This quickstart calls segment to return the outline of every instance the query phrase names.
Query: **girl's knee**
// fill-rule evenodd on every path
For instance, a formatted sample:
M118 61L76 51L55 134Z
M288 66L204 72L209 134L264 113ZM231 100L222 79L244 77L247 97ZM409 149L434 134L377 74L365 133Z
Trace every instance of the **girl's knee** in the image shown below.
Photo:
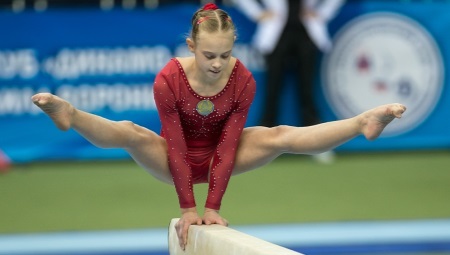
M273 139L277 141L277 143L282 143L284 137L288 134L291 129L292 131L292 127L284 125L281 125L277 126L270 128L270 134Z
M139 134L140 130L139 131L139 126L135 124L131 121L125 120L121 120L123 121L117 121L118 124L121 128L123 130L129 135L131 136Z
M136 124L135 125L132 121L126 120L120 120L122 121L117 121L118 124L123 126L131 128L135 126Z
M291 130L292 128L291 126L283 125L278 125L280 126L276 126L269 129L271 129L272 136L276 138L276 139L280 139L281 138Z
M277 150L278 151L285 152L290 150L291 144L289 140L290 135L289 135L295 127L290 126L286 125L281 125L270 128L270 135L272 143L273 148Z
M142 143L147 143L145 144L151 143L152 139L152 131L149 130L136 124L131 121L125 120L121 121L116 122L124 129L126 133L128 138L128 143L127 141L128 146L136 146Z

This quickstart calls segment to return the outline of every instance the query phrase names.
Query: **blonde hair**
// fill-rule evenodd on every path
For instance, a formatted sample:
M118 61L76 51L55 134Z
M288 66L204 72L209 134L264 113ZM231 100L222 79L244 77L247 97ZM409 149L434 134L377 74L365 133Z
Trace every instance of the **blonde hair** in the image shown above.
M208 32L212 32L223 31L221 32L233 31L233 33L236 37L236 29L234 24L231 18L228 13L223 10L218 8L216 9L204 9L204 7L195 12L192 18L191 23L192 26L190 35L193 41L196 41L199 31L202 30Z

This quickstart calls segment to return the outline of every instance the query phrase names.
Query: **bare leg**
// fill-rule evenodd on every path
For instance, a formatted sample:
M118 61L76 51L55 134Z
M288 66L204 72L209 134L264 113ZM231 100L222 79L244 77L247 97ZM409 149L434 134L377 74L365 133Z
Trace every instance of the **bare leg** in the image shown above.
M400 104L389 104L380 106L348 119L330 122L312 126L304 127L279 126L274 128L258 127L246 128L243 132L237 153L234 174L242 173L264 165L270 162L283 153L300 154L315 154L330 150L348 141L357 136L362 134L369 140L374 140L381 134L384 129L393 119L401 117L406 108Z
M173 183L167 162L166 144L165 140L155 133L147 129L137 125L129 121L111 121L96 115L91 114L74 108L71 104L58 97L48 93L41 93L33 96L31 100L48 115L59 129L66 130L72 128L89 141L96 146L102 148L123 148L131 155L136 162L152 174L155 178L168 183Z

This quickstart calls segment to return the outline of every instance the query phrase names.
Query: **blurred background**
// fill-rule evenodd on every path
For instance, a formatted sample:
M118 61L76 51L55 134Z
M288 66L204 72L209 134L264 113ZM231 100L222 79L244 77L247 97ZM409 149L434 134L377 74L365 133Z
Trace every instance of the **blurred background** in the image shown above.
M97 149L72 131L62 132L29 100L34 93L46 91L59 95L81 109L114 120L130 120L159 133L160 125L152 93L153 78L171 57L189 55L184 41L189 34L191 16L205 1L147 0L72 0L0 0L0 254L167 254L167 227L171 218L179 217L178 201L173 187L159 182L137 166L122 149ZM302 155L285 155L259 170L236 177L231 181L223 202L221 213L236 229L307 254L450 254L450 133L448 128L450 115L450 85L448 81L450 53L450 0L347 0L327 26L334 44L331 51L319 54L314 92L321 118L325 121L347 118L379 104L398 101L409 107L403 118L394 122L378 140L369 142L360 136L337 148L334 161L324 164ZM258 87L247 125L257 125L263 114L266 64L264 58L251 44L257 25L234 6L233 1L214 1L230 14L239 30L233 54L253 72ZM287 81L283 91L278 120L280 124L301 125L294 89L293 73L286 73ZM203 205L208 186L199 185L195 190L198 204Z

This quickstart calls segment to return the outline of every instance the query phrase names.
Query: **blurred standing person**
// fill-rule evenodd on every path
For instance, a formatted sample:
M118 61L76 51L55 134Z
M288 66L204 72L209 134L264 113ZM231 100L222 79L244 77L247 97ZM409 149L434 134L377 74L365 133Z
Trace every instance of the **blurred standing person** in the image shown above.
M266 62L266 83L263 115L260 124L264 126L272 127L276 125L282 90L285 80L286 71L291 70L296 74L296 87L300 104L300 110L303 126L311 126L321 122L314 96L314 81L319 50L325 53L331 49L331 41L326 24L334 17L344 0L232 0L237 8L258 24L253 39L253 46L264 55ZM329 163L333 161L334 155L331 151L313 156L320 162Z

